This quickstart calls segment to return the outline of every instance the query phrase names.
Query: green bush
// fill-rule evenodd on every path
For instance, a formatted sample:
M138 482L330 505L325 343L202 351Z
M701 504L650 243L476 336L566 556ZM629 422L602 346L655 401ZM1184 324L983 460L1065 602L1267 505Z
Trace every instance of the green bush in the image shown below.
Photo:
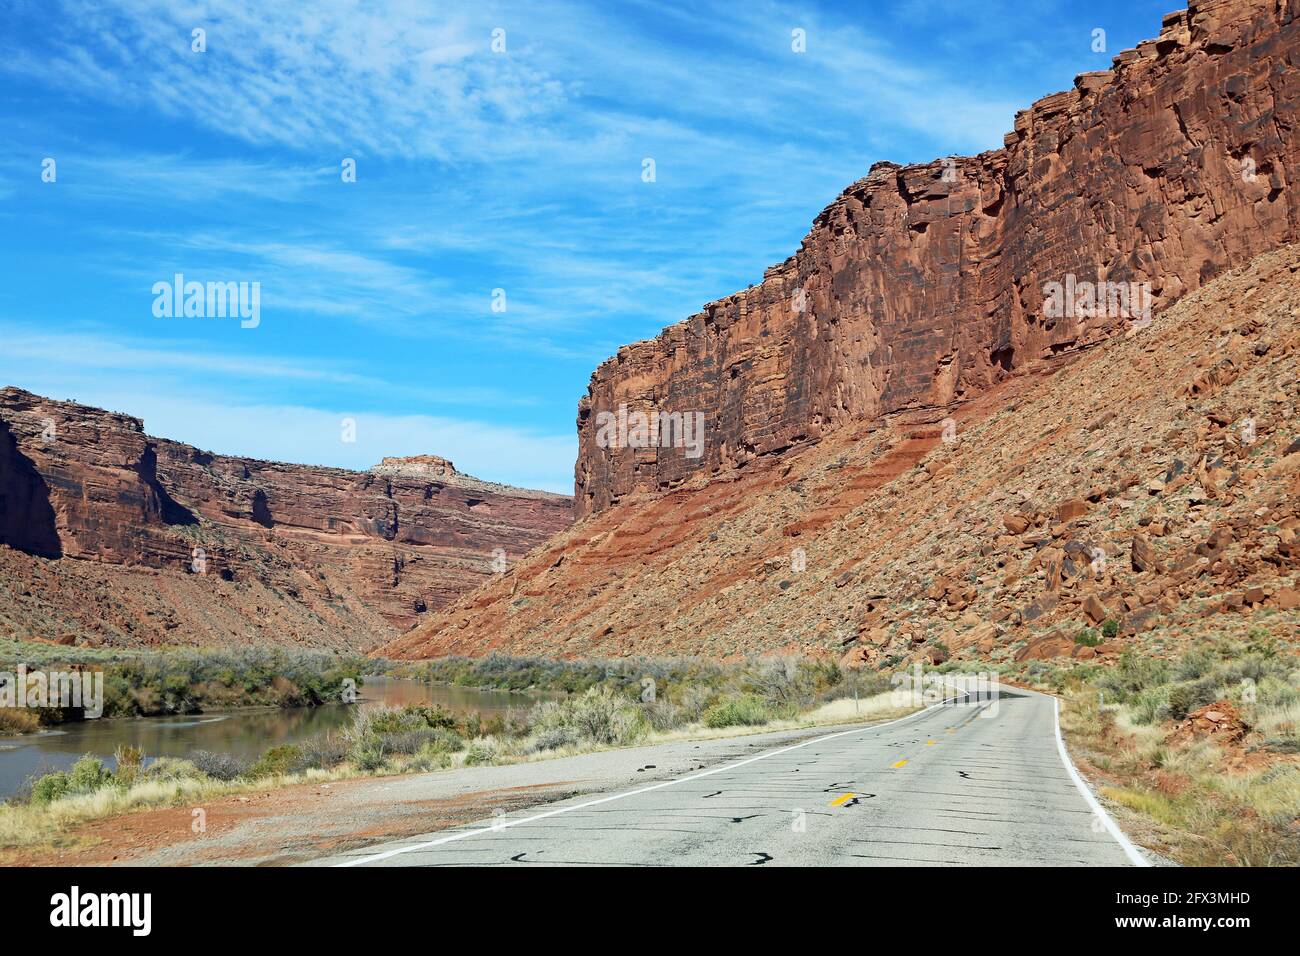
M1085 628L1075 636L1074 641L1076 644L1084 646L1095 647L1102 643L1102 637L1095 629L1089 628Z
M711 706L703 713L703 723L710 728L720 728L732 726L755 726L767 724L772 718L765 701L755 695L749 694L724 698Z
M68 773L68 781L71 790L76 793L91 793L111 783L113 779L111 772L106 769L98 758L90 755L86 755L76 762Z
M490 765L498 759L497 751L490 741L485 739L472 742L466 751L464 762L466 766Z
M1212 680L1184 682L1170 686L1167 693L1167 710L1170 717L1175 720L1185 719L1190 712L1214 702L1217 698L1217 684Z
M1168 687L1158 686L1144 689L1138 692L1131 700L1130 705L1133 722L1142 725L1148 725L1154 723L1162 717L1166 710L1168 702Z
M352 761L360 770L368 772L382 769L387 764L387 756L382 745L378 742L363 741L353 748L350 755Z
M297 767L302 755L302 749L299 745L285 744L271 747L251 766L244 776L253 779L291 773Z
M601 745L623 746L636 742L646 734L649 721L642 706L606 687L594 687L581 694L558 701L544 702L534 709L530 723L533 733L537 736L539 749L549 749L564 743L586 742Z
M1119 623L1116 619L1110 618L1103 621L1101 627L1101 633L1106 640L1114 640L1118 635Z
M71 787L67 773L57 771L43 776L34 782L31 787L31 802L40 805L47 804L68 795L71 791Z

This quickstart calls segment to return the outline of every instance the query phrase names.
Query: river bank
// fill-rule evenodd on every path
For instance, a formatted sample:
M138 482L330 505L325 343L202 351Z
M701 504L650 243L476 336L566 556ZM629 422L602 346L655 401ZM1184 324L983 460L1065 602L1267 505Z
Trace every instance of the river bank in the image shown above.
M857 701L847 698L823 706L799 720L779 721L765 726L693 727L647 737L639 746L601 746L583 753L568 749L508 759L489 765L461 764L434 772L362 774L354 770L281 777L177 792L150 805L102 807L96 815L92 797L62 805L56 825L40 839L16 843L5 839L5 810L0 807L0 865L281 865L302 862L354 847L463 824L592 791L634 784L641 785L752 754L756 748L780 745L827 732L827 728L877 723L912 712L916 705L884 697Z

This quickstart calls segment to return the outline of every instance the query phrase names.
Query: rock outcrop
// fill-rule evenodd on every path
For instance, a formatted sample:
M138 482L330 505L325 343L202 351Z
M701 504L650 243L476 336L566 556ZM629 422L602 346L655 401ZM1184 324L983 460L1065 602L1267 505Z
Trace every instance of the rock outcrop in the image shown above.
M253 639L366 647L394 635L479 584L570 523L569 497L488 483L460 473L444 458L386 459L367 473L210 454L185 444L147 436L139 419L7 388L0 391L0 545L7 545L5 587L25 579L29 584L1 615L11 632L40 637L188 643ZM123 607L110 615L85 598L102 584ZM164 572L152 578L155 594L131 594L147 569ZM185 593L184 602L157 600L163 580ZM214 611L197 620L180 623L196 607Z
M1072 90L1047 96L1017 116L1003 148L970 157L904 167L880 162L819 215L797 254L767 272L760 284L714 303L651 340L627 346L596 370L578 410L579 456L575 470L575 510L578 518L602 510L637 492L655 492L727 474L730 469L900 410L945 407L971 399L1032 362L1080 350L1145 320L1212 278L1300 235L1300 8L1297 0L1203 0L1165 18L1159 37L1118 55L1110 71L1081 74ZM704 415L704 451L600 441L597 417L623 408L647 413ZM1088 309L1097 282L1108 283L1098 309Z

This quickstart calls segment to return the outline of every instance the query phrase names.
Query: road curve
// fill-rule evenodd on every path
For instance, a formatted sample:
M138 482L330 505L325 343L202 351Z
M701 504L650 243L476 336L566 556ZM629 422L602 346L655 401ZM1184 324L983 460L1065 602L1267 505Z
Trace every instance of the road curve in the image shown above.
M464 827L357 850L315 861L315 865L358 866L636 865L651 866L757 865L834 866L861 865L1146 865L1146 861L1099 806L1068 761L1060 741L1055 699L1028 691L1003 689L999 700L939 705L898 721L819 736L699 772L687 773L644 787L583 796Z

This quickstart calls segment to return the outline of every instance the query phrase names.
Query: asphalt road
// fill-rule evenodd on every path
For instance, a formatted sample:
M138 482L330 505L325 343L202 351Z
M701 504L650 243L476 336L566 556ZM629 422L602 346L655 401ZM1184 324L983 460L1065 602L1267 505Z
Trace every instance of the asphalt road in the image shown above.
M593 793L469 825L314 861L318 864L345 866L630 865L653 866L754 865L781 866L906 865L1147 865L1144 859L1097 804L1064 758L1053 697L1005 689L1000 700L941 705L888 724L837 731L638 787Z

